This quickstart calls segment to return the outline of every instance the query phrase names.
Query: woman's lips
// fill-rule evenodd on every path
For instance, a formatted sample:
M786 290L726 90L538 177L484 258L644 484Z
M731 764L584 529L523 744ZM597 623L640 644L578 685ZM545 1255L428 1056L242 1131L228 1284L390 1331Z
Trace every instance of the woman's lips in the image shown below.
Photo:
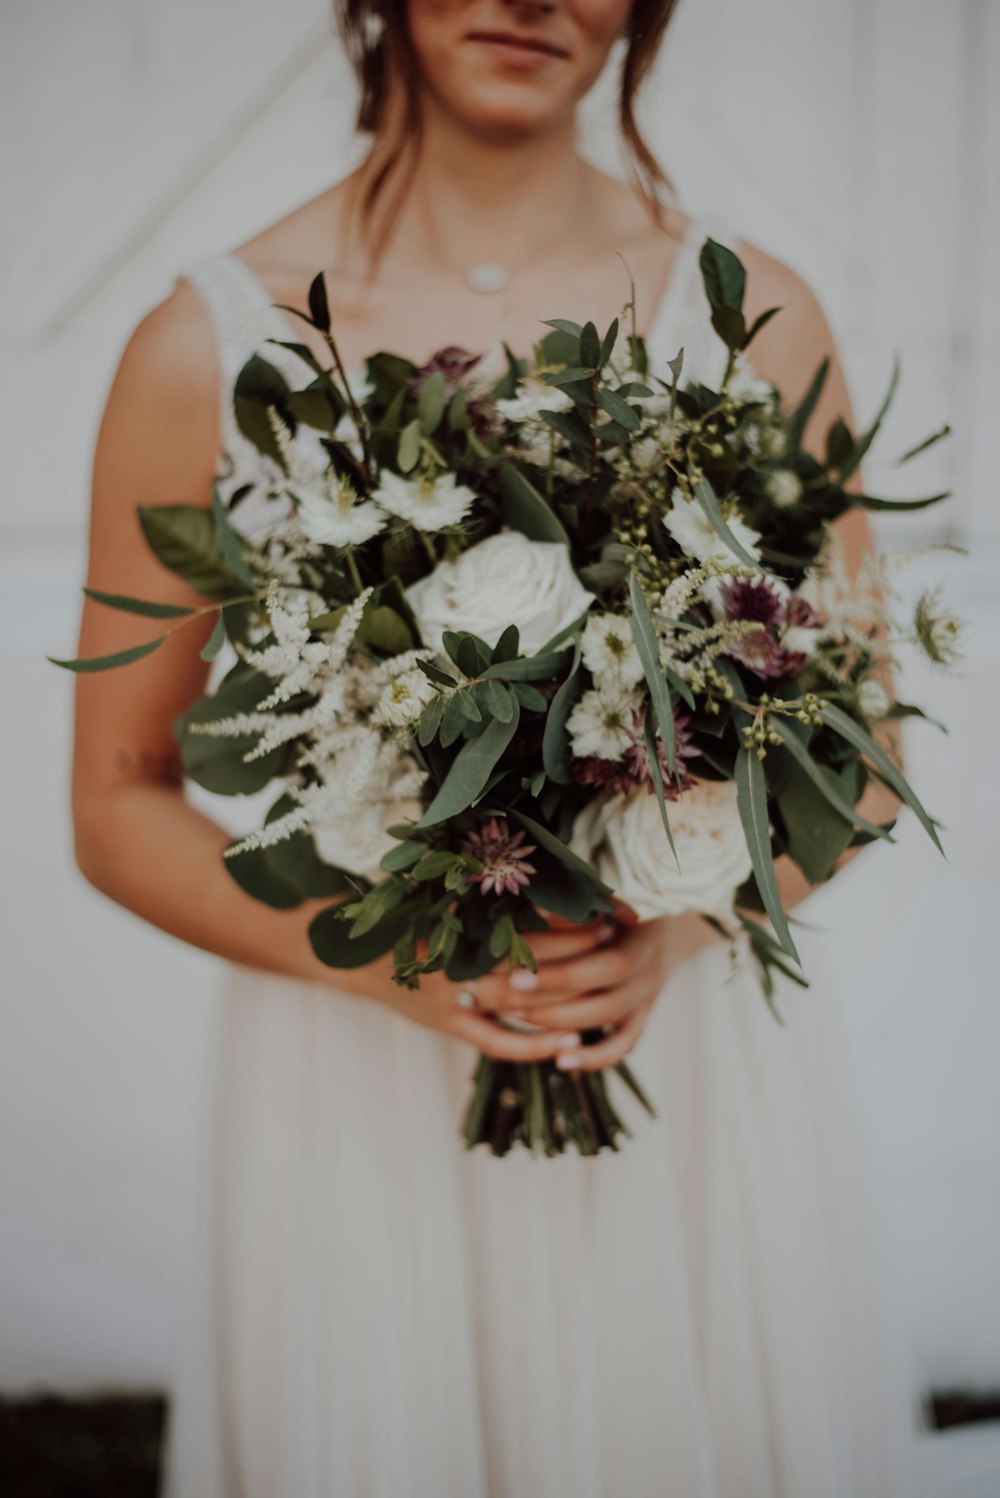
M565 58L568 54L556 45L534 37L520 37L508 32L469 32L467 39L483 46L496 56L512 66L526 68L538 67L549 61Z

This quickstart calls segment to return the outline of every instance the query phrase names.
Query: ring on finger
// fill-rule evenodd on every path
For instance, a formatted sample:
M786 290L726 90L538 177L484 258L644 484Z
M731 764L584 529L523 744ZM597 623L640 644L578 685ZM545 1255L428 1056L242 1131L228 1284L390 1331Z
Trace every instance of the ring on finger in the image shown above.
M472 1010L477 1008L476 996L474 988L470 986L466 986L459 991L456 997L456 1005L460 1008L466 1010Z

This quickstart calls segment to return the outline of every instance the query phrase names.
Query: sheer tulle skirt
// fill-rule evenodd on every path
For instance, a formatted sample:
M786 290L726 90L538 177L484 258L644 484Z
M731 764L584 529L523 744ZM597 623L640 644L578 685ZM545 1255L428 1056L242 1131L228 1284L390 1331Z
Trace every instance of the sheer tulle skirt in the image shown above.
M909 1494L910 1411L883 1335L866 1160L859 1143L851 1061L842 1013L832 996L791 989L782 1003L786 1027L776 1025L746 968L732 974L718 945L685 964L662 995L630 1060L661 1114L650 1121L613 1079L635 1136L618 1155L548 1159L465 1152L458 1133L475 1054L367 1000L233 969L223 998L207 1104L197 1229L182 1325L168 1459L169 1498L664 1498L891 1498Z

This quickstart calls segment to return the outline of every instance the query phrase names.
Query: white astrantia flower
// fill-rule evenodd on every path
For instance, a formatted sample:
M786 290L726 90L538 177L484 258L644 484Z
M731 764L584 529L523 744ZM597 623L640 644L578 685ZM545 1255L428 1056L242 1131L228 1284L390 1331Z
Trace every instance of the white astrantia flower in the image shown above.
M776 507L783 509L791 508L798 503L803 491L802 481L798 474L789 468L775 469L768 475L765 486L768 495Z
M609 760L620 760L634 739L633 725L638 695L623 683L607 680L598 687L585 692L569 716L566 726L571 740L573 756L580 758L594 756Z
M599 684L606 680L634 687L642 678L643 670L629 620L623 615L590 613L581 637L581 649L583 662Z
M458 483L454 473L443 473L436 477L421 475L411 479L385 468L372 498L386 510L424 532L434 532L458 525L464 518L476 498L475 490Z
M471 547L452 561L441 562L430 574L408 587L407 597L417 621L423 643L434 651L441 651L444 631L468 631L493 647L510 623L519 626L521 655L534 655L551 639L579 618L595 599L583 586L573 568L567 547L561 543L532 541L518 531L503 531Z
M677 855L676 860L666 839L657 800L644 789L593 799L576 817L569 845L572 851L591 863L601 878L644 920L692 911L725 919L732 914L735 892L751 873L750 858L737 807L735 782L696 780L669 806L669 820Z
M363 545L385 527L388 514L371 500L360 501L350 481L342 478L326 490L296 488L294 492L298 505L298 519L302 530L310 539L320 545L343 547Z
M861 683L857 692L857 700L858 706L864 715L870 719L879 719L885 717L890 708L890 700L885 688L877 679L870 677Z
M714 528L698 501L685 497L679 487L675 487L672 494L672 508L663 516L663 524L675 541L687 555L700 563L715 558L728 562L739 559ZM757 558L760 535L737 515L727 515L726 520L727 526L734 536L753 557ZM705 586L705 596L711 596L718 593L718 581L711 579Z
M418 668L412 668L395 677L386 686L372 716L372 723L389 728L411 728L419 719L424 708L435 694L434 688L425 673Z
M517 394L513 397L497 399L496 409L506 420L519 423L537 419L543 411L565 411L573 406L572 398L559 387L548 383L535 376L527 376L519 382Z

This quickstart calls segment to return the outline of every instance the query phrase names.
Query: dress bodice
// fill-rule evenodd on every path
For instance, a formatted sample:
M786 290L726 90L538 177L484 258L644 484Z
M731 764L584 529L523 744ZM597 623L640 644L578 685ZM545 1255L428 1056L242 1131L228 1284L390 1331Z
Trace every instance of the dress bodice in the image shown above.
M269 292L243 259L232 252L198 256L183 264L176 279L187 279L203 299L214 330L220 378L220 462L217 485L227 505L237 489L249 485L252 490L240 503L234 522L250 538L264 533L288 513L288 501L269 496L270 483L277 477L274 466L241 432L234 415L234 387L241 368L256 351L268 360L294 385L301 386L308 379L304 364L294 353L266 340L294 341L297 336L289 315L273 303ZM699 251L709 235L736 251L739 241L727 223L714 213L691 216L666 287L645 334L651 367L664 378L670 377L665 365L684 347L683 383L694 378L711 385L722 378L727 351L711 326L709 308L698 263Z

